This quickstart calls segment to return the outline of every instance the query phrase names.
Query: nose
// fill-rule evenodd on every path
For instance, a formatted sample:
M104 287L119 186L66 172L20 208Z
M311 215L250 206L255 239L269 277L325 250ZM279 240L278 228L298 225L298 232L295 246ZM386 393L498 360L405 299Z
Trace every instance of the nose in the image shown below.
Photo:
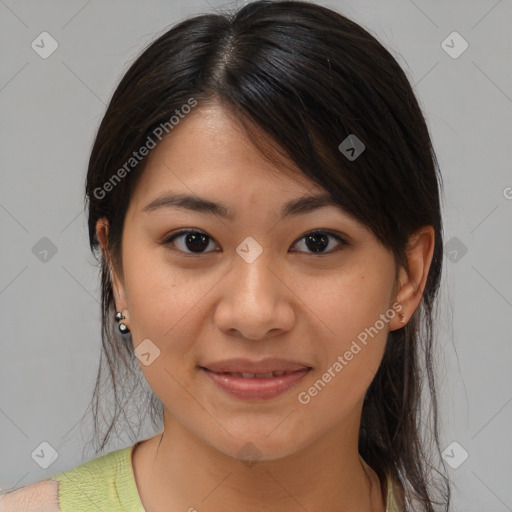
M217 327L226 334L235 335L252 340L259 340L284 333L292 329L297 315L294 310L294 294L289 284L276 264L266 257L265 252L250 264L242 258L237 256L233 265L222 281L222 297L217 306L214 318Z

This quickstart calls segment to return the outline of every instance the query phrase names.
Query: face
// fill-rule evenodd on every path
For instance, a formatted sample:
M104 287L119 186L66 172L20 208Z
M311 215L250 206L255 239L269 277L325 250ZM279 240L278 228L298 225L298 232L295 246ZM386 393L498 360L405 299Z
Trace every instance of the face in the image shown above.
M295 178L284 174L257 151L238 124L218 106L199 107L183 120L163 142L152 151L128 208L122 240L123 274L115 277L116 308L124 310L143 373L152 389L165 406L165 417L217 450L233 456L247 443L254 443L264 460L283 457L307 446L359 416L363 397L379 366L389 330L400 327L394 294L395 266L393 255L361 224L335 205L282 211L287 205L306 197L324 195L326 191L298 172ZM287 371L282 377L249 378L232 374L221 377L219 362L242 357L244 369ZM191 209L171 201L153 202L175 194L193 195L226 208L212 213L211 208ZM264 361L276 357L280 362ZM241 370L236 365L227 370Z

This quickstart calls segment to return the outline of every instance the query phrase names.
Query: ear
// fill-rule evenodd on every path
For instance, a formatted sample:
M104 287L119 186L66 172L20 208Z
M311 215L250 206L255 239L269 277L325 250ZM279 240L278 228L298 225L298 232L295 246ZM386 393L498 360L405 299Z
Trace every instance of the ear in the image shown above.
M114 267L111 261L111 257L108 246L108 234L109 226L107 218L100 218L96 224L96 233L102 249L103 256L110 270L110 278L112 283L115 301L116 311L121 311L125 317L124 323L128 325L129 320L128 317L128 309L125 292L124 281L122 277L117 275L114 269Z
M431 263L433 255L435 240L435 232L432 226L425 226L420 229L411 235L407 243L406 252L409 269L408 272L402 266L399 270L398 283L398 288L395 301L401 304L401 309L397 308L398 314L390 320L390 330L399 329L405 325L419 305L422 297Z

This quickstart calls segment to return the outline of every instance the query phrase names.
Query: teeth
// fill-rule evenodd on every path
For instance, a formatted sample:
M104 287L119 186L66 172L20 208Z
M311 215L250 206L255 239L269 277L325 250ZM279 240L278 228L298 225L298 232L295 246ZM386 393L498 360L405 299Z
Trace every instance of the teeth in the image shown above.
M276 371L264 373L258 373L258 374L246 372L219 372L223 375L227 375L249 379L254 378L265 378L278 377L288 373L285 371L278 370L280 371Z
M262 374L244 373L246 372L244 372L240 374L234 374L234 375L243 377L244 378L269 378L282 375L286 372L282 371L276 371L274 372L270 372Z

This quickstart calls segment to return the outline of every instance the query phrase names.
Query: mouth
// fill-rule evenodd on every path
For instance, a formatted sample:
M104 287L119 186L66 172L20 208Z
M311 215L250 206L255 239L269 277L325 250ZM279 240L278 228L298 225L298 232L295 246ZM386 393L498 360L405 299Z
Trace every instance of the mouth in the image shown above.
M233 397L246 400L262 400L274 398L284 393L292 388L312 370L312 367L303 367L297 369L277 370L262 372L240 371L214 371L205 367L200 367L200 369L216 387Z

